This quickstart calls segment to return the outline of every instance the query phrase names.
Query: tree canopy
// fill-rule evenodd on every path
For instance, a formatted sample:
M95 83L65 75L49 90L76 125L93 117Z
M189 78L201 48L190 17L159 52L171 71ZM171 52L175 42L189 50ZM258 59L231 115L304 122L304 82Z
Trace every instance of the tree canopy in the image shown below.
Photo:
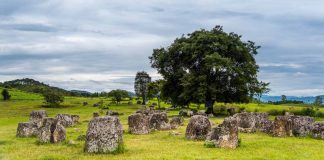
M228 103L233 102L249 102L252 96L256 94L256 89L263 82L259 82L257 78L257 73L259 68L254 57L258 53L257 51L260 47L255 45L251 40L246 42L242 40L240 35L233 33L228 33L224 32L221 26L217 26L210 31L202 29L176 39L169 47L154 49L152 56L149 57L152 67L156 69L164 78L165 82L162 88L162 92L164 96L168 96L174 105L186 105L191 102L202 103L208 108L207 113L213 113L213 105L215 101Z
M140 71L142 72L137 72L135 79L134 88L135 88L135 92L137 96L142 97L142 104L145 104L147 100L148 92L148 86L151 81L151 76L150 78L149 74L144 71Z
M9 100L10 100L11 96L9 93L10 92L6 89L3 89L1 93L3 98L3 100L6 100L4 101Z
M65 102L64 101L64 97L61 93L50 90L46 90L48 91L44 91L42 95L44 96L45 104L46 104L50 107L59 107L61 103Z
M322 105L323 101L321 96L316 96L315 98L314 105Z
M116 89L117 90L112 90L109 92L108 93L108 97L112 97L113 98L113 102L114 100L117 104L121 103L119 102L122 101L123 98L128 98L129 96L127 91L126 90Z
M157 81L150 82L148 86L148 98L152 99L153 98L157 98L158 102L158 107L160 108L161 93L161 89L164 82L163 80L155 80Z

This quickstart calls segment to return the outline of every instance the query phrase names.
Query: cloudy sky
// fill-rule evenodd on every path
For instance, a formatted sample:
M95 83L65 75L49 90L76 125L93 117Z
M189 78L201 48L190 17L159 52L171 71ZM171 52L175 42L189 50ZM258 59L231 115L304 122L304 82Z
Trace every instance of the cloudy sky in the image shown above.
M199 0L169 0L152 0L148 1L140 0L36 0L0 0L0 81L10 80L27 77L42 81L51 85L62 87L66 89L78 89L92 91L108 91L112 89L119 88L132 91L134 77L137 71L145 70L155 79L159 77L155 70L151 69L148 58L154 48L167 46L177 37L201 28L210 29L217 25L223 25L225 32L235 32L242 35L244 40L251 40L262 46L257 57L257 62L260 66L259 79L271 83L271 95L296 95L303 96L324 94L324 1L296 0Z

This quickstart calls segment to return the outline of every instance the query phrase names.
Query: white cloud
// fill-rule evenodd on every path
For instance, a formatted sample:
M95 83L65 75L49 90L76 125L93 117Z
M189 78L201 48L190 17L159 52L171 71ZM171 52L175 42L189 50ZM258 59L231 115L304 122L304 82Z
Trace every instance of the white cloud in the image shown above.
M0 67L8 69L0 71L1 80L29 77L37 79L70 89L87 89L93 91L97 91L114 88L123 88L132 89L132 81L130 77L135 75L136 71L145 70L157 77L156 72L151 68L147 57L152 54L153 48L168 46L175 38L200 28L210 29L216 25L223 25L225 31L242 34L244 40L251 40L262 46L257 57L257 61L260 66L260 79L271 83L271 94L295 93L301 94L317 94L321 91L322 84L324 64L324 27L324 2L320 1L290 0L248 0L239 2L234 0L168 1L154 0L150 1L134 0L93 0L89 1L73 0L66 1L60 0L49 0L43 1L31 0L26 4L21 1L4 0L0 8Z

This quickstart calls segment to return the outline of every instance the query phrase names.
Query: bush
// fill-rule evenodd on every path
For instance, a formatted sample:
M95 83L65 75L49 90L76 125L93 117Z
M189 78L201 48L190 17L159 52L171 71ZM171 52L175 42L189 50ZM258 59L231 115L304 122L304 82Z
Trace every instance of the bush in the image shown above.
M215 114L218 115L225 115L225 117L228 113L227 114L227 109L225 105L223 104L219 105L214 106L214 108L213 109Z
M315 116L315 112L316 112L313 107L306 107L308 108L304 108L301 110L301 114L305 116Z
M284 115L281 113L283 112L275 109L273 109L268 111L269 115L275 116L280 115Z
M141 101L137 101L137 104L142 104Z
M57 92L51 91L47 91L43 92L43 95L45 100L45 104L46 104L51 107L59 107L62 102L63 104L64 100L64 96Z
M239 112L241 112L245 111L245 107L240 107L239 110Z
M204 143L204 146L207 148L215 148L216 147L214 142L213 141L209 141L207 139Z
M316 117L324 118L324 113L320 111L316 111L315 116Z
M10 92L6 89L3 89L2 93L1 93L3 97L3 100L7 101L5 100L10 100L11 96L9 93Z

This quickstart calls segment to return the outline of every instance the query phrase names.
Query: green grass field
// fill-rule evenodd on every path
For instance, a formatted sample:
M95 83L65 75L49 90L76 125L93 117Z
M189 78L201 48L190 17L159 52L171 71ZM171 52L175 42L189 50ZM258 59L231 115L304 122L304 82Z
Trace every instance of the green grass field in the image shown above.
M43 103L42 98L38 95L30 94L18 91L12 91L13 99L7 102L0 101L0 159L41 159L45 160L62 159L112 159L118 160L125 159L129 160L136 159L195 159L199 160L208 159L231 159L235 160L240 159L276 159L280 160L287 159L291 159L296 160L301 159L324 160L324 141L308 138L298 138L292 137L282 138L272 137L263 133L247 134L240 133L240 137L242 141L241 146L235 150L212 148L206 148L203 141L192 141L184 139L184 135L188 118L185 119L185 125L174 131L181 132L181 136L173 136L168 133L172 131L157 131L147 135L132 135L124 132L124 141L126 148L125 153L118 154L114 155L110 154L88 154L83 152L84 141L78 141L77 137L86 133L88 121L92 118L92 113L96 111L101 111L97 108L91 106L100 100L97 98L78 98L70 97L66 98L64 104L68 107L57 108L42 108ZM18 123L28 121L29 117L29 113L33 110L45 109L52 118L58 113L67 113L80 115L80 120L81 124L67 129L67 140L73 140L78 143L75 145L70 145L66 142L58 144L47 144L41 145L36 143L37 138L16 138L16 129ZM127 122L127 116L143 106L139 105L130 105L122 104L110 106L110 109L116 111L124 113L124 115L120 116L124 130L127 131L128 127ZM283 108L292 106L280 106L248 104L247 108L253 110L257 107L260 111L264 111L270 108ZM217 124L221 123L224 117L218 117L210 119ZM172 111L167 114L170 116L177 115L179 111ZM89 102L89 106L82 106L83 101ZM106 98L104 103L109 103ZM162 105L166 108L166 103ZM29 98L22 98L25 96Z

